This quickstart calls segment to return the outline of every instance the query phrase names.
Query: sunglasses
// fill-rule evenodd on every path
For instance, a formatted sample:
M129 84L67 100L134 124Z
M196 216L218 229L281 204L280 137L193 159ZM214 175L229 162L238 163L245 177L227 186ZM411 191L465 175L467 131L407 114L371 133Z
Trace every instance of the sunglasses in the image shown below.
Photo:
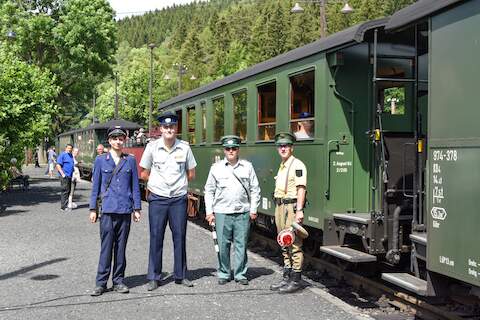
M281 144L283 145L278 145L277 148L280 149L285 149L290 147L292 145L286 144Z
M225 147L224 149L227 151L236 151L240 148L238 147Z

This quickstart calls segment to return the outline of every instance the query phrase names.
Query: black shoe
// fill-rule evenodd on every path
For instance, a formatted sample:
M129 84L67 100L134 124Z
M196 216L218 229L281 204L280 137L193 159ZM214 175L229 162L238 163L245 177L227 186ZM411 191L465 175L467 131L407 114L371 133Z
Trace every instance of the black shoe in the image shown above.
M125 284L121 283L119 284L117 284L113 286L113 290L119 293L123 293L124 294L129 293L129 289Z
M303 286L301 283L301 272L293 272L292 271L291 278L288 284L284 286L279 289L279 293L282 294L293 293L303 288Z
M223 278L219 278L218 280L218 284L220 285L224 285L228 283L230 281L227 279Z
M151 282L150 280L147 286L147 290L149 291L153 291L156 290L159 286L159 281L155 280L151 280Z
M192 287L195 285L192 282L187 279L175 279L175 283L181 285L183 285L187 287Z
M283 277L281 281L277 283L270 286L270 290L274 291L278 291L281 288L285 286L289 283L290 279L291 269L289 268L285 268L283 273Z
M106 288L101 286L96 286L98 287L95 287L93 291L90 295L93 296L99 296L103 294L106 290Z
M248 285L249 283L248 279L242 279L238 280L236 280L234 281L242 285Z

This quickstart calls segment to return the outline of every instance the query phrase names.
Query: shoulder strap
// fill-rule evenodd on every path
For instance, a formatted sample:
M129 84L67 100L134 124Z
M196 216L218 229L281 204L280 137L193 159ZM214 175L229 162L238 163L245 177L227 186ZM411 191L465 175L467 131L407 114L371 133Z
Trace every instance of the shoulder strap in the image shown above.
M112 174L107 182L105 192L103 193L107 193L109 187L111 183L112 179L118 172L123 166L126 161L126 159L124 159L124 155L122 154L119 164L116 165Z
M287 193L288 185L289 173L291 168L293 164L296 159L297 158L293 158L292 161L288 167L286 175L285 184L285 188L284 191L286 196Z
M233 175L238 181L240 183L247 195L247 198L250 203L250 193L249 193L247 188L245 186L241 180L235 173L233 169L233 168L232 166L232 170L230 170Z

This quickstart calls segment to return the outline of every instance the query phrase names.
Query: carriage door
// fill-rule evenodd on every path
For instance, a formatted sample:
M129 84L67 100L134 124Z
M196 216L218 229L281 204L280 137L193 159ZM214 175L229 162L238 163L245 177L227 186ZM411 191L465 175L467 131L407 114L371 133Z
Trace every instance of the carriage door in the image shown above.
M324 194L326 201L326 207L328 214L355 212L354 193L354 171L355 167L354 158L354 145L358 142L354 139L355 125L353 100L356 104L357 98L366 90L357 84L365 82L366 78L360 78L368 72L365 65L365 57L368 47L356 46L331 54L328 59L330 75L336 86L330 86L327 104L327 137L325 141L325 189ZM363 53L363 63L359 60Z
M374 98L372 140L374 145L373 168L373 186L376 191L372 195L372 209L377 212L382 212L387 220L392 219L394 210L400 209L400 228L410 228L412 220L417 220L415 215L419 212L418 191L421 187L422 175L421 153L423 133L421 102L415 88L419 88L417 48L414 43L403 42L401 37L397 37L394 42L389 39L373 43ZM413 35L402 38L405 39L414 39ZM390 230L396 233L402 230ZM410 230L403 230L405 234ZM397 249L399 244L394 244Z

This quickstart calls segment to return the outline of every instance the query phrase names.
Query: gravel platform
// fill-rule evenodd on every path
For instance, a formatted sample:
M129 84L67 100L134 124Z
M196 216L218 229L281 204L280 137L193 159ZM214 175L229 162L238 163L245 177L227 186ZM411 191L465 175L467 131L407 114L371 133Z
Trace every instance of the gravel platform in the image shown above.
M127 265L125 282L131 289L129 294L108 292L98 298L89 295L94 286L99 252L99 225L88 222L88 204L90 183L82 181L78 184L75 198L78 208L67 214L60 210L60 181L43 176L44 168L34 168L30 166L23 170L32 177L30 191L13 190L0 195L0 319L215 319L317 319L328 320L371 319L369 315L312 285L298 293L290 295L280 295L269 290L269 286L280 279L280 265L255 253L249 252L249 273L250 285L244 286L232 282L220 287L215 276L216 256L209 231L189 222L187 234L187 249L189 277L196 285L191 289L175 284L170 274L173 267L173 252L170 232L166 235L164 251L164 270L166 279L160 288L152 292L146 290L146 277L149 241L147 203L143 203L142 220L138 223L133 223L127 248Z

